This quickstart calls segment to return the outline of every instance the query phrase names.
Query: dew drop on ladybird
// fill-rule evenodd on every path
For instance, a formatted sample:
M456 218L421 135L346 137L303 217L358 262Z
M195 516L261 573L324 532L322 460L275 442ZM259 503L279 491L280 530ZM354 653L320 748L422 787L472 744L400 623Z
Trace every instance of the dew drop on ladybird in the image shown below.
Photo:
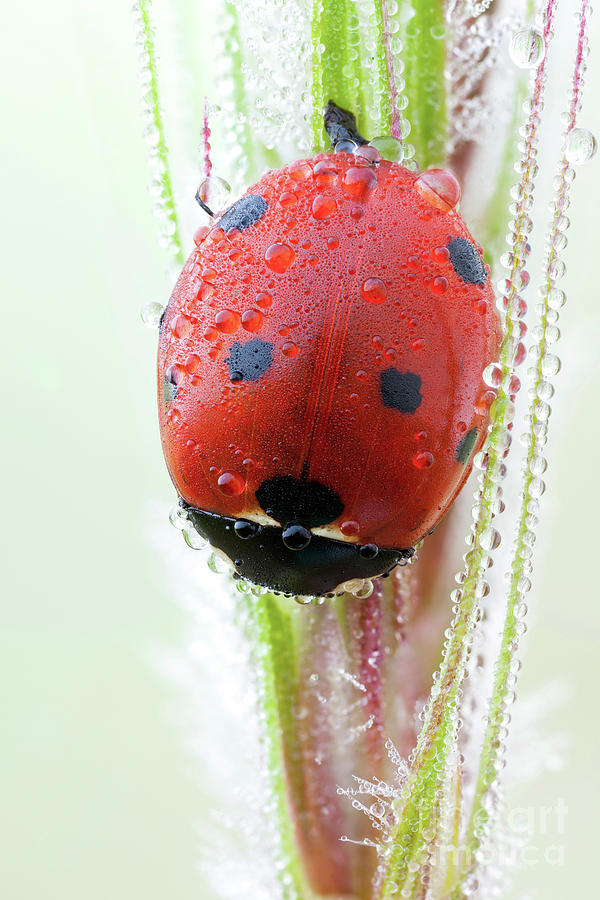
M419 470L430 467L434 464L434 457L432 453L428 451L424 450L419 450L413 457L413 465Z
M238 312L228 310L221 310L215 317L215 323L219 332L226 334L233 334L239 329L241 322L241 318Z
M460 200L461 192L459 183L455 176L447 170L434 168L425 171L415 180L415 187L426 202L435 208L445 212L454 208Z
M258 293L256 297L256 304L260 307L264 309L271 307L273 300L272 295L268 292L264 291Z
M295 258L295 254L292 248L286 244L280 243L276 243L269 246L265 253L265 262L269 269L279 274L285 273L293 263Z
M200 246L204 241L210 230L209 226L201 226L194 232L193 239L195 246Z
M299 551L305 549L310 544L312 536L310 531L300 524L293 523L286 526L282 533L282 538L283 542L287 548L295 551Z
M339 239L335 238L328 238L327 241L327 245L328 249L333 250L338 248L339 246Z
M448 283L447 279L443 276L439 276L432 279L430 287L432 291L437 295L441 295L445 293L447 289Z
M198 296L201 301L205 302L215 293L215 289L214 285L208 282L203 282L200 287L199 291Z
M360 524L355 520L346 520L340 524L340 529L343 535L347 537L351 537L355 536L359 533L360 529Z
M477 399L475 405L475 410L478 415L486 416L492 404L496 398L496 391L488 390L482 393Z
M194 374L198 370L201 361L199 356L193 352L186 358L184 366L185 370L190 374Z
M372 165L380 161L382 157L378 149L372 145L363 145L357 148L354 153L355 158L358 165Z
M317 195L314 199L312 205L312 215L315 220L326 220L336 213L336 202L334 198L321 195Z
M433 250L431 255L434 262L441 264L448 263L450 259L450 255L449 251L447 247L438 247Z
M411 349L416 352L424 348L425 344L425 340L423 339L415 339L411 344Z
M242 314L241 323L244 329L249 332L256 332L260 330L264 321L264 315L258 310L251 309L246 311Z
M289 208L294 206L298 203L298 198L295 192L289 191L284 191L279 198L279 204L285 208Z
M219 489L225 496L238 496L244 491L246 483L244 479L237 473L225 472L219 476L217 483Z
M213 326L208 326L205 330L203 335L206 340L213 342L217 340L219 336L219 332L217 328Z
M353 166L347 170L344 177L343 184L343 189L347 195L357 200L364 200L377 184L377 177L374 171L370 168Z
M191 333L192 327L191 321L186 317L182 315L177 315L171 322L171 330L174 335L179 338L185 338Z
M353 154L359 145L350 139L347 139L336 142L334 149L335 153L344 153Z
M310 164L302 159L291 164L288 168L288 175L294 180L298 182L304 181L310 178L313 173Z
M209 282L213 282L217 275L216 270L212 267L206 267L201 270L201 278L205 281Z
M286 341L282 347L282 353L287 357L291 358L295 357L298 353L298 346L292 341Z
M372 277L365 279L361 286L360 292L362 297L368 302L374 305L380 305L385 301L387 294L387 290L385 284L381 279Z

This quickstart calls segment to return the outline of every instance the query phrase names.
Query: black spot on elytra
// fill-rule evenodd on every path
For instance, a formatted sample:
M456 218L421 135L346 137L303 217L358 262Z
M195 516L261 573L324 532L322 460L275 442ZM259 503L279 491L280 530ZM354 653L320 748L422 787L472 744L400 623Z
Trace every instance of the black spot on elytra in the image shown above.
M263 197L257 194L248 194L240 199L228 209L225 212L218 222L218 227L227 233L235 229L241 231L245 230L251 226L265 214L268 208L268 203Z
M483 285L488 277L481 257L474 246L467 240L461 237L457 237L449 242L447 246L449 253L451 263L455 271L464 282L474 284Z
M273 359L273 345L256 337L243 343L235 341L230 350L230 354L226 361L229 368L230 377L233 382L250 381L255 381L271 367Z
M342 513L344 506L336 492L317 481L304 481L287 475L273 478L262 483L256 492L257 499L261 507L269 516L285 526L289 523L296 522L307 528L317 527L330 523Z
M164 373L163 378L163 398L164 402L169 402L174 401L177 397L177 382L174 367L170 366Z
M380 372L380 386L382 399L385 406L396 409L402 413L413 414L418 408L423 400L420 391L422 383L421 377L409 371L401 372L393 367Z
M464 435L459 444L456 451L456 460L463 465L467 463L472 453L477 440L478 432L477 428L473 427Z

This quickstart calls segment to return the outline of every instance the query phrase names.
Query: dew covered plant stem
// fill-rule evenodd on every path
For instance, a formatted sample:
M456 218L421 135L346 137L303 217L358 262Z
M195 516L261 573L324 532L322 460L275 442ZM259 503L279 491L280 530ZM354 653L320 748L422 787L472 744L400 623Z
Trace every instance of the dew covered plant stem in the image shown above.
M140 65L140 76L142 87L142 115L152 178L150 191L155 200L155 212L160 222L160 241L177 264L183 265L184 257L180 235L169 164L169 158L159 93L154 32L150 17L151 0L138 0L133 8Z
M515 654L524 629L523 620L526 610L524 599L531 586L531 567L530 558L540 497L545 488L541 476L547 467L542 451L547 439L547 424L550 413L548 401L553 392L551 378L559 369L558 359L548 351L556 332L557 309L564 301L564 293L555 285L562 272L559 253L566 245L565 231L568 225L565 214L570 186L575 174L567 156L570 135L577 122L577 115L580 108L586 52L588 48L589 0L581 0L571 95L556 181L552 220L546 239L546 259L538 309L538 325L534 332L537 339L531 348L530 354L535 362L530 372L531 381L528 417L529 429L525 435L526 453L521 489L519 518L510 567L506 616L479 766L479 771L466 844L473 848L479 843L489 818L489 807L485 807L484 800L502 768L504 719L515 684L520 664Z

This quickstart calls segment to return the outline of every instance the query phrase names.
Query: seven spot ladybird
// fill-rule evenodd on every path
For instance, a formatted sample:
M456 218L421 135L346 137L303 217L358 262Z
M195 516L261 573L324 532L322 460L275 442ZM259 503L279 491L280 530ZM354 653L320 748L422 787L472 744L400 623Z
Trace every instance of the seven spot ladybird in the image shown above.
M488 272L480 250L454 208L460 194L454 177L438 169L418 174L385 159L357 133L353 116L330 103L324 119L335 149L268 172L216 220L188 258L161 322L158 357L160 431L167 464L181 502L197 530L232 560L238 576L285 593L306 596L336 592L346 581L381 576L413 555L415 545L437 524L463 485L485 437L492 394L481 379L484 368L497 357L500 329Z

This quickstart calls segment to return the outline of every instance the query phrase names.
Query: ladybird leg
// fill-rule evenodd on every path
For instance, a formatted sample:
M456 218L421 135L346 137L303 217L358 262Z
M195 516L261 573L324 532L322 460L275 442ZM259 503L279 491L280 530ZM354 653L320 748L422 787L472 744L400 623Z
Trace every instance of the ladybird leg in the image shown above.
M356 119L353 114L339 107L330 99L325 107L324 116L324 127L330 139L333 149L339 142L349 140L358 145L364 145L368 143L368 140L361 136L357 130Z

